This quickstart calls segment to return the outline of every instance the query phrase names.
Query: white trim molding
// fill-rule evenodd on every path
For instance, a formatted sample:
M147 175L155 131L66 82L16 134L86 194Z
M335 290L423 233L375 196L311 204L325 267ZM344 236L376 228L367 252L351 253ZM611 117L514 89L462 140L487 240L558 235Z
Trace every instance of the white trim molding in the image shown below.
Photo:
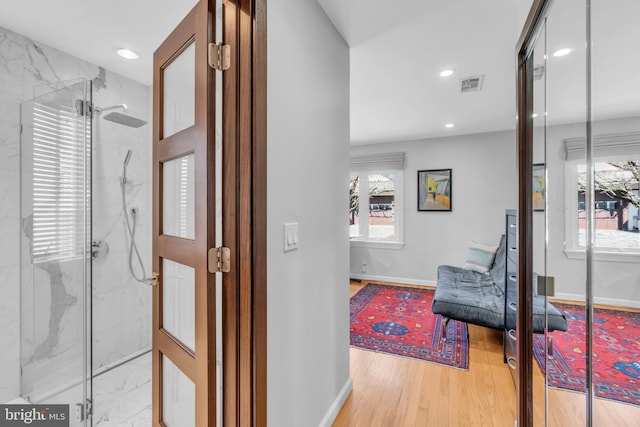
M636 252L610 251L596 249L594 252L594 261L610 261L615 262L636 263L640 263L640 253ZM584 249L565 249L565 255L570 259L586 259L586 253Z
M362 240L350 239L350 247L359 247L380 249L384 249L401 250L404 246L404 242L390 241L363 240Z
M350 376L347 381L334 401L326 413L319 425L319 427L329 427L332 425L343 406L346 400L352 391L353 389L353 382Z
M624 308L636 308L640 309L640 301L629 300L608 298L604 297L594 297L594 303L603 305L614 306ZM585 295L562 293L556 293L551 299L565 300L579 302L584 304L586 299Z
M384 276L372 275L355 274L351 274L350 278L365 281L372 281L389 282L393 283L413 285L429 287L436 287L437 282L435 281L416 279Z

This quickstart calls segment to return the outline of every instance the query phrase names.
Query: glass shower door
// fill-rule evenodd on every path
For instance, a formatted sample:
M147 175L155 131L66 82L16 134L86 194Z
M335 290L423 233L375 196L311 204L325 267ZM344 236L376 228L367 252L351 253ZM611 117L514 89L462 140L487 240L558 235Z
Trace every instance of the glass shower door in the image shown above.
M91 214L90 191L91 161L91 116L87 108L90 103L90 82L81 79L48 88L47 93L21 104L21 373L21 395L32 403L69 404L71 426L86 426L88 417L87 409L91 396L90 298L91 294Z

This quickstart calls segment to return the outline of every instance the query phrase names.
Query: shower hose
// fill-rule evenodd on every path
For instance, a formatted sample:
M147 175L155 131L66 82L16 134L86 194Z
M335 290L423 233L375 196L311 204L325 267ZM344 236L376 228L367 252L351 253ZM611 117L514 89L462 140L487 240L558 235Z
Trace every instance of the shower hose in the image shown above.
M132 276L137 282L151 285L153 279L146 276L146 273L142 259L135 240L135 234L137 222L137 209L132 208L130 212L131 216L131 221L129 218L129 213L127 206L125 194L126 176L121 179L121 187L122 199L123 213L125 220L126 227L130 237L129 260L129 269ZM135 271L133 264L134 260L134 252L142 273L139 277Z

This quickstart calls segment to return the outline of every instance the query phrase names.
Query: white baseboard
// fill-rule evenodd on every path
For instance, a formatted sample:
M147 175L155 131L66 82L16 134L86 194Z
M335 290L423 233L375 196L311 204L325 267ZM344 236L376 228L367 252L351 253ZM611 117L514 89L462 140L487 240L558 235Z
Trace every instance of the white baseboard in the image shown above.
M616 306L622 307L635 308L640 308L640 301L629 300L609 298L603 297L594 297L594 303L598 304ZM585 296L577 294L556 293L553 298L572 301L580 302L585 303Z
M408 284L422 286L436 287L436 281L430 281L417 279L405 278L372 275L360 274L351 274L350 277L354 279L364 280L369 281L376 281L389 282L403 284Z
M330 427L335 420L338 414L352 390L353 388L353 383L351 378L349 377L347 381L338 395L325 415L319 425L319 427Z

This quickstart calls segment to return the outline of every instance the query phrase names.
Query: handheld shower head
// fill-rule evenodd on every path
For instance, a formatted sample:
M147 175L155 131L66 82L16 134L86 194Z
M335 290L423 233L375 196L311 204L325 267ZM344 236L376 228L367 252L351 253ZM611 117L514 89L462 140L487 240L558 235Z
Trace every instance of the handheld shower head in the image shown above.
M128 164L132 155L133 151L134 150L130 149L127 152L127 153L124 160L124 166L126 167Z
M127 167L132 155L133 151L132 149L129 149L125 157L123 164L123 171L121 180L123 185L127 183L127 176L126 178Z

